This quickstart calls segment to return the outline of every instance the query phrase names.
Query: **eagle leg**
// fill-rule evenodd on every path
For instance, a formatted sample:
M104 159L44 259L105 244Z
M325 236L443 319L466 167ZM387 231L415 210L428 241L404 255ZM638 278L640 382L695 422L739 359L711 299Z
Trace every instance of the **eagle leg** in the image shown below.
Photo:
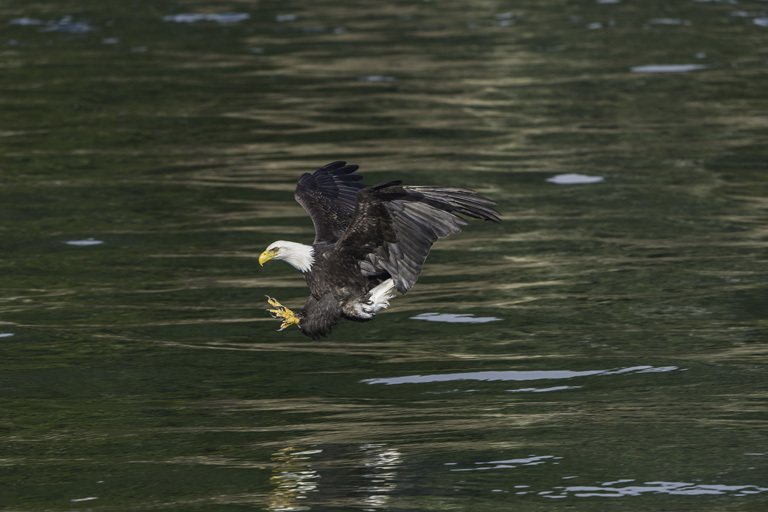
M268 303L276 309L267 309L266 311L270 312L271 316L276 319L279 319L283 321L278 331L281 331L294 324L299 324L300 319L294 315L293 311L284 306L275 299L267 295Z

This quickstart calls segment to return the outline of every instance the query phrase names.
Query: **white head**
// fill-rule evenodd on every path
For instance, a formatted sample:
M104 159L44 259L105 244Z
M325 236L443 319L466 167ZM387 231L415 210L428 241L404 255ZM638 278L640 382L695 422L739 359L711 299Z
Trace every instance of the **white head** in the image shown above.
M272 259L285 261L301 272L308 272L314 262L314 249L310 246L293 242L280 240L272 243L259 257L259 262L262 266L268 261Z

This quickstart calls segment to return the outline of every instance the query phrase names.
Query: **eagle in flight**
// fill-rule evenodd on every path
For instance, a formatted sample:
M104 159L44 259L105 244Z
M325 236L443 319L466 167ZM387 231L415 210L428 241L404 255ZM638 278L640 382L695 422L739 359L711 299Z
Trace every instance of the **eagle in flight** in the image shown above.
M314 339L325 337L340 320L370 321L377 312L388 307L395 290L404 294L415 284L432 245L437 239L460 231L460 227L469 223L458 214L471 218L499 222L498 212L491 207L496 203L467 189L450 187L420 186L403 186L400 181L392 181L366 187L361 181L363 176L355 173L359 167L339 161L327 164L313 173L300 176L294 196L311 217L315 230L314 244L310 245L286 241L275 241L259 257L260 266L271 260L284 260L303 274L311 293L302 310L295 313L268 295L271 316L282 321L280 331L296 323L302 333Z

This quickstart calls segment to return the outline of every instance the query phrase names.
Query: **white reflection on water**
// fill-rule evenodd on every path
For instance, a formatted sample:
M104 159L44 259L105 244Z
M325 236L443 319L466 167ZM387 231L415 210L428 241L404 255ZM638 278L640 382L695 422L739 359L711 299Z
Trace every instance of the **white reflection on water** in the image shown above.
M322 453L322 450L298 450L293 447L286 447L273 454L272 460L279 464L274 474L270 479L274 486L273 490L270 494L270 510L283 512L288 511L308 510L302 506L297 506L297 500L304 500L309 494L317 491L320 476L317 470L312 467L310 461L312 455Z
M438 322L457 323L484 323L503 320L502 318L492 317L476 317L472 314L452 314L446 313L442 314L438 313L424 313L410 318L412 319Z
M360 77L360 81L367 82L393 82L397 79L393 76L377 75L369 75Z
M667 65L648 65L632 67L630 71L637 73L667 73L686 72L707 69L708 66L700 64L671 64Z
M635 482L631 479L604 483L598 486L578 486L556 487L554 492L538 493L547 498L565 498L570 496L581 497L615 497L636 496L647 493L677 495L721 495L744 496L766 492L768 488L749 485L696 484L688 482L677 482L655 481L645 482L641 484L616 487L615 484Z
M91 238L87 238L89 239L80 240L66 241L65 244L73 246L89 246L105 244L103 243L105 242Z
M750 484L740 485L711 484L675 481L654 481L638 482L634 479L617 479L609 481L587 485L555 486L549 489L538 490L532 485L526 485L522 482L507 489L492 489L491 492L513 493L519 495L531 494L546 498L559 499L571 497L581 498L602 497L616 497L639 496L645 494L691 495L712 495L747 496L767 492L768 488ZM444 466L449 466L451 472L467 472L511 469L548 464L558 465L564 457L551 455L530 455L526 457L470 463L469 467L459 467L459 463L453 462L444 463ZM561 478L563 480L579 479L579 475L568 475Z
M475 462L475 467L467 468L453 468L449 470L454 472L471 471L480 471L496 469L508 469L515 468L519 466L534 466L544 464L548 462L552 462L558 464L557 460L561 460L563 457L548 455L542 456L532 455L528 457L517 459L500 460L485 462ZM448 463L444 465L455 465L455 463Z
M669 372L679 370L676 366L661 367L645 366L632 367L604 370L590 370L582 371L560 370L525 371L494 371L423 375L416 375L388 378L363 379L361 383L390 385L401 384L410 384L464 380L493 381L521 381L567 379L578 377L602 375L613 375L631 373L642 373Z
M594 176L571 173L562 174L546 179L547 182L558 184L587 184L596 183L604 181L604 177L600 176Z
M65 16L59 20L55 20L47 22L45 27L40 29L41 32L65 32L77 34L85 33L95 29L85 22L77 22L73 21L71 16Z
M510 392L545 392L566 390L573 389L579 389L583 386L554 386L556 387L540 388L526 388L511 390L507 390Z
M9 21L8 23L13 25L30 26L37 25L41 25L45 22L43 20L32 18L17 18Z
M208 21L217 22L222 24L235 23L249 19L250 15L246 13L231 13L207 14L184 13L180 14L163 16L162 20L167 22L184 23L193 23L203 21Z
M309 510L319 502L345 503L351 507L366 510L376 510L388 507L391 494L395 491L398 474L403 461L402 455L398 450L378 442L359 445L325 445L316 449L304 450L291 446L281 449L272 455L272 461L276 464L271 481L273 488L270 494L270 512L296 512Z
M690 24L689 21L676 18L653 18L648 21L649 24L658 25L677 25Z
M10 20L8 24L26 26L34 26L45 25L39 30L42 32L53 32L84 33L95 29L85 22L74 22L71 16L65 16L57 20L51 20L45 21L40 19L30 18L18 18Z
M367 510L386 507L390 500L390 496L396 487L397 473L402 463L402 455L397 449L387 448L385 444L366 444L360 448L367 455L367 459L362 462L367 469L365 477L371 484L361 489L365 495L362 501Z

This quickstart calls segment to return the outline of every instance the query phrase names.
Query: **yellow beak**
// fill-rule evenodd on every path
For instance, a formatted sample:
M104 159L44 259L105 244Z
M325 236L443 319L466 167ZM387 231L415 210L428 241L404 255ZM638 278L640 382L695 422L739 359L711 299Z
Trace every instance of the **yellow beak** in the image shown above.
M274 250L267 250L262 253L259 257L259 262L262 267L267 261L268 261L274 258L277 254L277 250L272 249Z

